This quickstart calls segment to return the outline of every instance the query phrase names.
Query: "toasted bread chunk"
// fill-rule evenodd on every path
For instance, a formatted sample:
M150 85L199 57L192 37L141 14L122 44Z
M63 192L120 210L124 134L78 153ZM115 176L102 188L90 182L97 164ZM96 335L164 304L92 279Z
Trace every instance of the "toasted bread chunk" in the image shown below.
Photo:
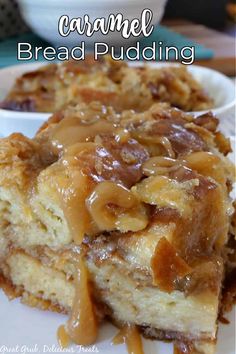
M164 104L158 104L141 113L130 111L118 113L112 108L94 102L88 105L83 104L67 108L49 119L31 141L19 133L0 140L0 211L1 215L0 232L1 285L9 296L22 296L22 301L32 306L70 314L65 332L76 343L87 344L96 341L96 324L106 316L120 327L127 325L136 326L148 337L175 341L177 352L185 347L192 353L214 354L222 286L226 267L229 234L233 209L229 194L234 178L234 168L218 145L216 120L211 116L195 119L191 116ZM82 339L81 334L85 329L88 334ZM77 317L77 325L72 324Z

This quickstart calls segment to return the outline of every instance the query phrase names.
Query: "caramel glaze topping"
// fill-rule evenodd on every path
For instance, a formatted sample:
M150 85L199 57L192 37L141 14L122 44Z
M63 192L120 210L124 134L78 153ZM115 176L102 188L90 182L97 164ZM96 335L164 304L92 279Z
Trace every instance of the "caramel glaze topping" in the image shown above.
M172 161L168 161L170 168L168 176L179 182L184 182L197 179L199 183L189 192L194 198L192 202L192 214L191 218L182 216L176 210L165 208L157 208L154 212L153 217L156 222L165 224L174 223L176 226L171 245L164 239L159 242L151 263L154 276L154 281L165 291L172 291L176 289L183 291L187 294L200 291L204 289L209 289L215 293L219 291L217 284L223 265L223 261L221 257L217 255L217 249L221 249L222 245L226 242L228 223L228 218L225 206L222 204L224 189L219 187L214 180L206 178L187 167L182 165L177 161L176 168L173 168ZM203 173L205 168L204 159L201 159L202 163L199 168ZM216 179L221 178L220 171L216 169ZM207 168L210 177L212 169L210 162ZM212 157L207 155L208 161L218 161ZM166 264L165 270L160 266ZM201 209L196 207L200 203ZM167 258L169 262L162 262Z
M191 117L177 110L168 111L166 108L165 112L156 112L154 108L147 117L145 114L141 115L139 120L135 119L135 120L130 119L125 122L126 125L131 132L132 136L145 146L147 145L150 151L155 155L166 155L166 149L159 151L155 148L160 144L160 138L165 137L171 145L172 154L168 157L174 157L173 153L177 156L195 151L207 150L207 145L200 135L192 130L186 127Z
M139 332L136 326L129 324L127 324L122 328L118 334L114 337L113 342L114 345L125 343L129 354L144 354L142 343L142 340Z
M59 149L64 149L76 143L81 142L89 142L93 141L96 136L101 134L112 133L115 129L115 125L111 122L104 120L99 120L99 117L93 117L93 121L80 124L78 124L78 118L73 117L62 120L58 125L56 125L53 131L52 140L52 144Z
M146 226L146 219L144 207L139 203L128 189L142 178L142 163L148 159L149 155L146 149L130 136L129 132L117 124L117 116L112 110L94 102L90 107L84 106L82 110L78 112L71 111L55 125L52 122L52 129L49 129L49 138L53 149L60 158L52 169L55 176L55 183L71 231L75 242L80 245L85 234L93 235L103 231L111 231L106 229L107 223L103 227L99 220L111 218L110 224L115 227L119 225L118 230L127 231L134 231L128 217L123 219L124 223L120 226L120 220L116 222L117 214L126 214L126 210L136 213L136 220L138 220L137 214L141 214L142 228ZM119 189L121 196L117 204L116 196ZM102 189L108 191L107 195L102 193ZM98 198L102 201L98 209ZM124 227L126 221L128 230ZM101 183L100 189L96 186ZM131 203L126 202L133 199ZM105 184L106 180L110 182Z
M195 132L188 130L184 127L185 121L178 120L179 122L174 119L170 119L168 120L160 120L156 122L156 123L152 125L151 132L149 133L151 137L158 135L160 136L164 136L169 139L173 150L178 154L182 154L187 152L191 149L193 151L199 151L205 149L206 147L202 139Z
M75 244L81 245L86 235L93 237L105 231L117 231L121 233L135 232L145 229L149 222L174 223L176 227L171 243L163 237L157 246L152 261L153 283L166 292L170 292L175 289L192 291L194 281L204 287L201 280L207 278L207 269L212 271L212 289L216 292L214 278L222 265L215 255L211 258L212 253L224 243L227 233L227 218L226 207L222 204L224 189L219 187L218 182L225 185L226 180L223 171L215 172L220 164L219 158L208 152L209 148L207 139L211 136L216 124L207 117L198 120L198 130L194 131L193 118L176 110L169 110L166 105L159 105L151 108L148 112L138 114L132 111L116 114L113 109L105 107L97 103L93 103L69 109L46 125L40 133L48 136L53 153L58 156L58 162L51 166L54 183ZM62 345L66 345L69 339L76 343L86 345L94 342L97 334L97 328L88 286L88 275L81 255L75 257L75 282L76 294L71 316L65 328L59 328L59 339ZM185 192L190 196L192 214L190 218L180 214L178 209L153 206L153 215L150 219L150 205L139 196L135 194L131 188L144 179L152 178L159 175L163 176L167 184L176 185L175 180L183 189L187 182L195 181ZM113 342L125 342L130 353L142 354L141 340L136 327L127 324ZM197 273L200 278L191 276L200 263L200 268ZM165 264L165 269L158 267Z
M140 214L140 217L146 219L144 209L127 188L139 181L142 176L141 164L149 157L146 150L133 139L129 139L124 142L116 142L116 137L111 135L99 137L98 143L78 143L67 148L61 159L53 166L54 182L58 191L62 205L65 214L75 242L80 245L85 234L95 234L102 231L107 231L106 228L101 228L96 221L101 217L101 219L109 214L113 222L117 214L125 214L126 210L132 209L132 211ZM95 206L94 200L98 200L99 197L101 201L101 208L96 208L100 212L98 218L94 219L96 212L92 212ZM116 203L118 189L121 193L119 202ZM102 194L102 186L105 186L105 181L107 194ZM134 230L129 228L126 230L123 224L123 231ZM144 221L142 228L147 225ZM134 201L128 204L128 200ZM96 187L100 183L100 188ZM104 212L102 216L102 208ZM108 186L110 190L108 193Z
M85 234L93 235L99 232L115 229L123 231L142 229L147 225L147 217L145 209L130 191L129 188L140 180L142 176L141 165L149 156L146 150L136 141L130 137L127 131L116 128L114 124L97 116L90 117L86 116L84 122L75 118L63 119L54 129L51 136L52 145L59 151L60 159L53 167L57 191L75 243L81 245ZM88 275L82 256L76 256L75 263L76 272L75 277L76 294L70 318L65 328L60 328L58 332L59 341L62 346L68 345L69 340L82 345L88 345L95 342L97 334L97 324L88 287Z
M179 277L183 277L191 273L192 269L188 265L178 254L174 247L163 237L159 242L151 261L151 266L153 270L153 284L158 286L162 290L168 292L172 292L175 288L175 280Z

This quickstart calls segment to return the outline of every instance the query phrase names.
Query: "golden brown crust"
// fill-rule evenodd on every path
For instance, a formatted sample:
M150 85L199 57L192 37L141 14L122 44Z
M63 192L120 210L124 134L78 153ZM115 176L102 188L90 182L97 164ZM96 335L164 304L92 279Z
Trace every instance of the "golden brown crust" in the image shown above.
M43 169L53 162L54 158L53 154L48 150L46 144L43 146L36 141L28 138L20 133L14 133L8 137L1 139L0 144L1 147L0 152L0 169L1 167L0 182L2 184L13 184L17 183L19 188L23 189L27 189L32 183L34 179L39 173Z

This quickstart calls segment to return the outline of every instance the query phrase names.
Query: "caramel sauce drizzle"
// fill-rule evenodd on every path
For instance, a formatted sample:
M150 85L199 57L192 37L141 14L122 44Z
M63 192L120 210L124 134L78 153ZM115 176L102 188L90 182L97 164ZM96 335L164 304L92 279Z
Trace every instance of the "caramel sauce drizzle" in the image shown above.
M120 185L110 181L105 181L98 184L91 195L86 201L87 207L92 217L99 229L109 231L116 229L123 231L138 231L145 228L147 226L148 220L146 210L141 208L137 199L129 190ZM117 209L117 213L115 209Z
M156 144L160 143L164 148L168 154L169 157L174 159L175 157L175 153L172 147L172 145L170 141L167 137L163 136L164 137L157 137L155 142Z
M195 353L194 348L193 350L193 345L189 343L178 342L174 344L174 354L191 354Z
M144 354L142 342L142 339L137 327L134 325L128 324L124 326L114 338L113 340L113 344L116 345L125 343L129 354Z
M63 170L64 178L56 178L55 181L58 194L62 207L65 216L73 239L76 245L80 245L83 240L85 231L93 233L97 230L92 223L90 216L85 206L85 200L95 185L89 177L81 171L75 157L74 156L85 153L88 155L93 152L95 144L88 143L72 145L72 151L68 151L63 158L63 161L57 167ZM55 170L55 174L57 175L57 170Z
M163 175L167 174L171 171L174 171L183 166L184 162L184 161L174 159L169 157L162 156L158 156L156 157L152 157L143 164L142 167L143 172L146 176L159 175Z
M175 285L174 281L179 277L181 278L191 273L192 269L184 260L184 259L179 256L175 249L169 241L164 237L159 241L154 254L151 260L151 266L153 273L153 284L158 286L162 290L167 292L171 292L175 289Z
M147 151L138 143L131 138L127 130L120 127L110 118L110 114L106 107L94 105L92 112L83 110L74 115L62 119L57 125L52 127L49 136L52 146L58 153L59 159L52 173L61 204L74 242L79 246L82 242L85 234L93 235L104 230L118 229L124 231L136 231L144 228L147 223L147 217L144 208L140 207L138 202L129 189L134 184L142 177L141 165L148 157ZM110 204L115 205L114 210L109 209ZM96 193L96 203L91 202ZM101 208L97 208L97 201L100 201ZM106 228L108 221L111 227ZM119 199L117 205L113 201Z
M93 304L90 296L88 282L88 272L81 255L79 254L73 254L73 259L75 266L75 296L73 305L70 317L68 321L65 326L59 327L58 332L58 340L60 345L64 348L68 346L71 341L79 345L83 345L85 346L93 344L96 340L98 332L98 327L96 317L94 311Z
M127 170L127 165L136 166L135 173L138 168L141 154L136 158L136 154L129 154L130 149L121 160L116 157L118 153L113 146L113 153L116 152L115 157L112 161L107 158L107 165L106 176L103 175L104 164L102 158L109 155L110 150L105 148L104 142L100 136L107 135L110 143L110 134L115 134L116 143L128 142L130 135L125 129L120 129L118 125L111 121L107 120L106 113L102 111L95 115L65 118L53 128L50 138L53 148L57 150L61 158L58 168L66 171L65 178L58 183L57 187L61 200L63 208L74 242L78 245L82 243L85 233L92 235L103 229L108 230L114 229L118 225L121 231L137 231L146 227L149 220L143 209L136 208L137 200L130 192L129 188L137 182L131 178L131 183L126 183L127 189L119 183L120 179L110 180L109 170L114 176L115 166L119 165L123 171ZM96 341L98 329L92 301L90 296L88 280L88 272L81 255L73 253L72 257L75 267L74 281L75 285L75 296L70 318L65 326L60 326L58 330L58 341L63 348L68 346L71 341L80 345L90 345ZM146 142L162 145L168 156L153 157L147 161L148 156L144 156L141 162L143 174L147 176L174 173L187 162L176 158L177 153L189 152L188 142L193 135L182 127L171 134L174 126L170 125L163 134L169 134L171 138L152 136L146 137ZM152 261L152 268L154 272L154 284L159 286L163 290L167 292L173 291L173 280L177 277L182 277L193 271L164 238L159 243ZM129 354L144 354L141 337L135 325L127 324L120 331L113 340L113 344L125 343ZM193 156L186 156L188 165L196 167L202 159L203 153L207 163L201 166L202 170L207 167L209 161L214 165L218 163L209 153L197 152ZM192 345L176 342L174 354L192 354ZM129 226L125 228L119 225L120 219L116 218L116 211L114 206L119 208L118 215L124 215L122 221L126 225L134 224L133 220L141 220L137 230L132 230ZM174 138L181 132L182 146L174 146ZM203 148L203 143L199 137L192 151ZM165 269L158 267L159 263L166 266L166 259L172 259ZM87 162L92 155L97 161L92 160L92 169ZM103 149L97 157L96 150L100 144ZM145 136L140 135L138 141L145 141ZM166 123L161 122L162 126L166 129ZM85 156L79 155L85 151ZM119 170L118 176L122 175ZM95 165L95 176L93 169Z
M57 333L58 342L61 348L63 348L63 349L68 347L70 343L70 339L68 334L67 333L64 325L62 325L58 328Z
M114 132L115 128L115 124L104 119L99 121L98 119L93 122L81 123L78 118L72 117L64 119L59 123L55 126L51 134L51 141L53 146L60 150L79 142L90 142L94 139L96 135L110 133Z
M83 345L90 345L96 341L98 331L97 324L92 302L89 291L88 282L88 272L81 255L75 255L73 258L76 267L75 282L75 289L76 293L72 309L71 315L67 323L66 328L67 333L68 332L69 336L75 343Z
M83 123L77 118L70 118L62 120L53 130L51 137L52 144L62 155L54 170L56 187L69 228L75 243L80 246L86 233L92 235L100 230L114 229L117 225L121 230L123 224L129 227L136 223L132 220L139 221L139 227L144 228L147 223L147 216L144 209L140 208L134 195L126 188L114 181L107 180L111 166L118 176L123 176L122 169L133 164L135 173L131 179L135 178L136 168L139 177L138 165L139 159L133 161L133 156L126 153L124 157L127 161L120 161L111 154L102 145L103 141L98 134L116 133L115 137L116 143L125 144L127 149L133 147L133 141L128 145L129 136L126 131L115 130L114 124L98 117L93 120L90 119ZM89 291L87 270L81 255L73 253L72 257L75 268L75 297L70 317L66 325L58 328L58 342L63 347L69 346L70 341L80 345L89 345L94 343L97 337L97 323ZM127 332L125 336L125 341L131 353L143 354L142 349L138 350L142 343L137 330L132 327L127 327ZM119 208L117 216L113 211L114 207ZM98 165L99 159L107 158L101 161L102 166ZM107 170L103 170L105 161ZM143 158L147 155L143 152ZM120 165L120 170L116 167ZM124 219L119 219L120 215Z

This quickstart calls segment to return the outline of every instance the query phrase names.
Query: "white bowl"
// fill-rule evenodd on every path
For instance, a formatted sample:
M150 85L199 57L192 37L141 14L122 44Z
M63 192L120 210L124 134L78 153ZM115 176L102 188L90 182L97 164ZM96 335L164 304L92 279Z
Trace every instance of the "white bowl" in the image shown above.
M224 124L224 119L227 119L227 112L233 109L235 105L235 87L233 81L222 74L211 69L205 68L198 66L192 65L187 68L193 75L198 80L215 102L215 106L212 110L213 113L220 117L222 123ZM52 114L48 113L18 112L0 109L0 134L6 136L16 131L23 131L27 136L32 137L45 120ZM0 70L0 102L5 98L8 92L13 85L16 78L26 72L35 70L45 64L39 63L41 64L23 64L10 67ZM147 65L157 68L169 65L173 65L175 64L152 63L148 63ZM198 112L191 112L191 114L197 115L205 113L207 111L202 111ZM140 63L131 63L132 66L139 66L144 64Z
M33 137L40 126L48 119L51 114L49 113L19 112L7 110L0 109L0 136L7 136L14 132L22 132L29 137ZM46 64L39 63L37 64L22 64L9 67L0 70L0 102L4 99L14 84L15 80L23 74L29 71L33 71Z
M92 37L88 37L84 35L78 35L78 33L72 33L67 37L60 36L58 32L58 24L59 18L63 15L68 15L70 19L75 18L82 17L86 14L90 16L90 21L93 21L97 18L107 18L111 14L115 14L122 13L125 19L131 20L135 18L140 18L142 10L145 8L152 10L153 14L152 24L158 24L162 17L167 0L118 0L114 1L110 0L86 0L84 1L74 0L18 0L22 16L26 22L32 29L36 33L41 37L57 46L60 45L65 45L68 47L78 46L81 41L85 41L86 45L91 45L95 42L104 42L113 45L117 44L127 46L129 43L134 42L135 38L131 37L127 39L122 38L119 32L110 32L105 36L96 31Z

